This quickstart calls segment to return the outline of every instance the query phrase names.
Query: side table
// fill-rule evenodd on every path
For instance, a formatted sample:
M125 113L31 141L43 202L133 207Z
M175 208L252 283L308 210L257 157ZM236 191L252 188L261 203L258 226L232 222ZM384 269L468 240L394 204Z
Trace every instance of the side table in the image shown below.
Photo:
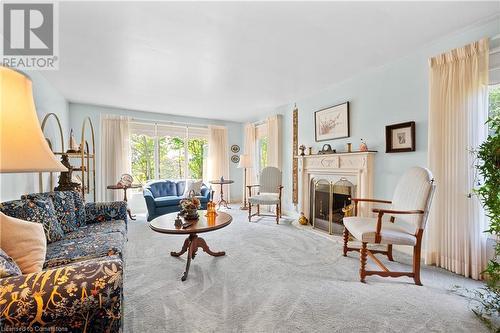
M226 185L228 185L234 183L234 181L232 180L213 180L208 182L211 184L220 185L220 198L218 202L218 206L220 209L221 205L228 209L230 209L230 207L228 207L227 202L224 198L223 186Z
M127 190L130 188L140 188L143 186L138 184L133 184L128 186L118 185L114 184L116 185L109 185L108 184L107 189L114 190L123 190L124 192L124 196L123 200L126 202L128 201L127 196ZM131 214L131 211L129 207L127 207L127 211L129 216L131 220L136 220L134 215Z

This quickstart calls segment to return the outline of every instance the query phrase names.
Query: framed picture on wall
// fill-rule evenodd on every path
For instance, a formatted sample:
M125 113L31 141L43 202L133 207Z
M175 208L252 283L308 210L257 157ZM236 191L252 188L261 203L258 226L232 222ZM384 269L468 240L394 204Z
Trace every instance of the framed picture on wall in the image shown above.
M412 122L408 122L386 126L386 153L408 152L415 151L415 121L410 121Z
M346 138L350 136L349 115L349 102L319 110L315 112L315 141L317 142L342 138Z

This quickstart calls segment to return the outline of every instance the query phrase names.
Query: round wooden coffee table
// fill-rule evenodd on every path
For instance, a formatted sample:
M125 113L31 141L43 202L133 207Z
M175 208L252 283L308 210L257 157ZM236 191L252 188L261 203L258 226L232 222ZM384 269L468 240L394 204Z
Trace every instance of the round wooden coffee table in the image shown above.
M171 252L171 255L175 257L179 257L187 251L188 254L185 271L181 279L184 282L187 278L191 261L195 256L197 251L200 247L208 254L216 257L225 255L225 251L219 252L215 252L211 251L203 238L197 236L198 233L210 232L228 226L232 221L232 216L223 212L218 212L217 216L211 218L205 217L206 211L199 211L199 220L187 228L176 228L174 224L178 213L172 213L160 216L152 220L149 225L151 229L157 232L168 234L188 234L180 252Z

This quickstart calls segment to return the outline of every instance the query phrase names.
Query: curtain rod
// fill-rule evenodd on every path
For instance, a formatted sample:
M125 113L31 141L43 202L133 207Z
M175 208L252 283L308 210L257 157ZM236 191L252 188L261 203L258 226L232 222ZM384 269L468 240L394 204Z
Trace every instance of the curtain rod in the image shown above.
M194 124L186 123L171 121L159 121L147 119L133 117L129 119L133 122L147 123L163 125L172 125L180 127L201 128L206 129L209 127L207 126Z

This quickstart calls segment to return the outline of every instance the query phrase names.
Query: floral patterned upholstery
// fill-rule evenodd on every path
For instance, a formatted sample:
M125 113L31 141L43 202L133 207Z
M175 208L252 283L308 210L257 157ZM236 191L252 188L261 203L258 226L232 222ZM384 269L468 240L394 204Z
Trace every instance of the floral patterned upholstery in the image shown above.
M44 263L44 268L51 268L79 261L108 256L117 255L121 256L124 245L125 239L124 235L119 232L112 232L108 233L102 233L88 234L85 238L66 239L56 242L47 245L47 250L46 259Z
M88 236L89 234L102 233L119 232L126 236L126 225L125 221L121 220L114 221L106 221L106 223L99 223L89 224L84 226L73 232L69 233L65 235L64 239L70 239L83 238Z
M58 220L57 220L53 204L50 199L44 199L40 197L34 197L30 199L15 200L0 204L0 210L5 214L20 219L43 224L45 234L48 243L60 240L64 237L64 233Z
M0 330L88 332L122 332L122 292L123 288L122 255L126 240L127 221L126 202L98 203L84 203L78 193L66 192L51 192L56 194L50 195L44 193L46 200L40 195L27 195L30 199L18 200L0 204L0 210L9 215L32 221L51 221L55 226L58 222L52 201L63 197L66 202L71 198L74 208L70 205L63 210L73 209L75 219L75 231L64 233L59 224L60 238L48 244L44 271L32 274L2 277L2 265L7 266L0 255Z
M30 194L26 196L22 196L22 199L26 198L33 199L52 200L56 215L59 222L64 233L68 233L77 230L75 210L74 197L71 191L57 191L53 192L48 192L42 193Z
M124 201L115 201L117 202L103 203L87 203L85 206L85 211L86 223L94 223L106 221L117 220L122 220L127 221L127 203Z
M5 277L21 275L22 273L20 269L11 257L6 254L1 248L0 250L0 278L4 278Z
M80 193L81 192L71 191L72 196L73 195L75 210L75 225L78 227L82 227L86 225L85 216L85 205L82 197Z
M121 332L121 326L122 282L123 278L122 259L110 257L104 259L82 262L72 265L51 269L38 273L16 276L0 279L0 322L2 331L28 331L105 332Z

